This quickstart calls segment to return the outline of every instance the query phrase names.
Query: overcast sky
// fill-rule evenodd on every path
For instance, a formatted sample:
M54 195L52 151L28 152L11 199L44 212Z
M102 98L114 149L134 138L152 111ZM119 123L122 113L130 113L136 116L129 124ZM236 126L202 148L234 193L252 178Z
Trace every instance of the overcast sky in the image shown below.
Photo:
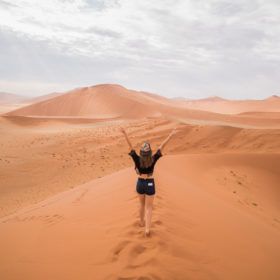
M199 98L216 95L226 98L236 99L251 98L260 99L280 92L279 74L280 70L280 0L140 0L50 0L46 1L28 0L0 0L0 91L36 96L55 91L63 91L78 87L104 83L116 83L132 89L149 91L170 97L183 96L189 98Z

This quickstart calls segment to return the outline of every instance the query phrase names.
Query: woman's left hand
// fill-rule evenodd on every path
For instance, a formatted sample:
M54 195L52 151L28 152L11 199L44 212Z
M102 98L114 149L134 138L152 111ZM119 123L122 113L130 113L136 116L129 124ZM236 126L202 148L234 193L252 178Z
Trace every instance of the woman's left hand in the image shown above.
M173 135L177 133L178 131L176 126L171 132L170 135Z

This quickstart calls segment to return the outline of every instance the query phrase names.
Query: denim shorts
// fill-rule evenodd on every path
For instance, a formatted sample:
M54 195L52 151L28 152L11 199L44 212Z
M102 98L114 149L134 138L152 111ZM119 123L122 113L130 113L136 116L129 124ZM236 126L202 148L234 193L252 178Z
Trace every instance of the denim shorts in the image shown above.
M142 178L138 178L136 186L136 189L137 193L141 194L154 195L155 193L155 187L154 178L148 178L146 179Z

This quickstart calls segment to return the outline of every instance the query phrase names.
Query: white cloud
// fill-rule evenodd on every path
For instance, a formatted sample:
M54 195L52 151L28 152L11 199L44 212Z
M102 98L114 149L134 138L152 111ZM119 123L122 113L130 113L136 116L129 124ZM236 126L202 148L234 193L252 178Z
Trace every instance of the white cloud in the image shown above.
M0 66L0 73L3 79L16 82L27 80L53 84L92 84L102 82L115 82L134 88L149 90L168 95L197 95L191 97L199 97L216 94L231 98L238 97L262 97L277 92L277 72L279 72L280 48L279 24L280 4L275 0L237 0L233 2L228 0L144 0L140 1L122 0L87 1L83 0L64 1L60 0L43 1L27 0L14 0L12 5L5 1L0 1L0 33L1 51L6 53L5 57L0 54L0 58L8 64L8 71ZM39 88L34 87L34 94Z

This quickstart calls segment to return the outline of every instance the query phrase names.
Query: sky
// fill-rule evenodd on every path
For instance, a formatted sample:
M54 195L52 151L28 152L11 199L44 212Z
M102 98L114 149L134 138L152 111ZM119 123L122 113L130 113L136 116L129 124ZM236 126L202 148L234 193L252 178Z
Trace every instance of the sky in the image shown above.
M170 97L202 98L210 96L219 96L230 99L261 99L280 92L279 78L280 68L280 1L274 0L145 0L138 1L128 0L52 0L45 1L28 0L0 0L0 92L8 92L31 96L36 96L53 92L66 91L77 87L108 83L119 84L131 89L147 91Z

